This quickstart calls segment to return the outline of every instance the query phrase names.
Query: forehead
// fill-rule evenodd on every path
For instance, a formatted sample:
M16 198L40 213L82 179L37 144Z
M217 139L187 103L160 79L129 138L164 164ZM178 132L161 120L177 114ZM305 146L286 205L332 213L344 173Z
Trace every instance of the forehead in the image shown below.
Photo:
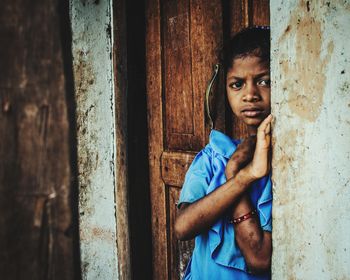
M234 75L243 76L241 75L255 74L259 74L270 70L270 66L269 63L256 56L246 56L248 57L237 58L233 60L231 68L228 69L227 76Z

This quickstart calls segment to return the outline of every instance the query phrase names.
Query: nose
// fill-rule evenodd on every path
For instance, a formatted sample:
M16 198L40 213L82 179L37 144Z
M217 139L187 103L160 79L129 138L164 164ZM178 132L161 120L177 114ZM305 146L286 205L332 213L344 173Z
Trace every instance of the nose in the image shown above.
M243 101L248 102L256 102L260 100L260 95L259 90L255 84L253 83L247 83L243 97Z

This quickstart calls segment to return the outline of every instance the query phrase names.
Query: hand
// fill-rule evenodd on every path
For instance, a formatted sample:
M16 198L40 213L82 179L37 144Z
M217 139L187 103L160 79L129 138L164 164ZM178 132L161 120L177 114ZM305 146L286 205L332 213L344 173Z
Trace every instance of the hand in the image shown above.
M254 181L265 176L269 173L270 169L270 150L271 134L270 136L271 130L271 122L273 118L271 114L265 118L258 128L257 133L257 141L253 159L246 167L249 175L251 176Z
M256 142L256 137L255 135L244 139L241 144L239 144L236 150L231 157L226 166L225 173L227 179L229 179L234 176L239 170L243 168L251 161L252 161L255 150Z

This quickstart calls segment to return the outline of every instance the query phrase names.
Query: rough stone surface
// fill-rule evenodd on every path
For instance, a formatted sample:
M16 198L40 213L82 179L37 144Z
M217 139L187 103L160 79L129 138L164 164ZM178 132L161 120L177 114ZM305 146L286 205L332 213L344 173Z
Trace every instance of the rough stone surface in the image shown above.
M349 92L350 78L350 55L349 50L350 34L348 30L350 23L350 1L282 1L272 0L270 4L272 33L272 105L275 122L273 136L274 147L273 166L274 196L273 219L273 279L349 279L350 271L350 240L349 236L350 226L350 170L349 166L350 150L350 96Z

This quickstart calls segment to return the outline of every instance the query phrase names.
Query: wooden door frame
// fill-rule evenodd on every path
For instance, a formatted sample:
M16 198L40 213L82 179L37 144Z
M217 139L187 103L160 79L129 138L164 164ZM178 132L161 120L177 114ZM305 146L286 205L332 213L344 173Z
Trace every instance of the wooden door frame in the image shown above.
M159 0L148 0L146 8L146 69L147 77L146 81L148 98L148 121L149 137L148 136L149 147L150 182L152 182L150 186L151 208L152 240L152 259L154 279L168 279L167 271L168 271L167 241L166 226L166 222L158 217L166 217L164 210L166 205L165 196L165 185L161 178L161 169L156 167L160 167L162 150L164 143L163 127L162 93L161 53L160 22L161 17L160 14ZM155 202L164 206L160 209L156 206Z

